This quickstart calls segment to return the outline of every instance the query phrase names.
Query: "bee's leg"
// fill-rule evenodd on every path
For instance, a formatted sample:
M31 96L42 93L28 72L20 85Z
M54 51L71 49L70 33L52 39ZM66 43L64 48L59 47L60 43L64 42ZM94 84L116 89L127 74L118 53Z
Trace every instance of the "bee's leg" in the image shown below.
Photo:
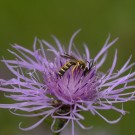
M79 63L80 62L77 62L76 69L76 70L79 74L81 66Z
M89 72L89 70L85 69L83 73L83 76L86 76Z
M77 65L75 65L72 70L72 76L74 72L74 71L77 67Z

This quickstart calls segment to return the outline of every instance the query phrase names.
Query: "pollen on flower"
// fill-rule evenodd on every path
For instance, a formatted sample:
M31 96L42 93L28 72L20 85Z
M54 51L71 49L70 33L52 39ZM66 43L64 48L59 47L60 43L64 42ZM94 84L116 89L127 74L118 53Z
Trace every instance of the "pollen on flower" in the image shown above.
M5 98L9 98L15 101L14 103L4 104L0 103L0 108L6 108L10 109L13 114L21 116L30 117L39 117L40 115L40 120L36 123L29 127L22 127L21 123L18 127L22 130L31 130L41 124L44 120L50 116L52 118L51 131L55 133L61 132L68 124L70 121L72 126L72 135L74 135L74 123L77 123L82 129L88 129L79 120L85 120L84 116L80 112L84 111L92 113L93 115L97 115L104 119L107 123L113 124L119 121L126 112L123 108L123 103L135 100L135 87L132 83L135 79L135 73L130 70L135 66L135 62L130 64L131 57L127 60L123 66L119 69L117 73L114 73L117 62L117 50L115 51L113 60L112 61L112 65L107 72L101 72L100 67L104 64L107 57L107 52L110 47L117 41L117 38L109 43L110 35L107 39L105 43L99 52L95 57L90 58L90 52L87 46L84 44L85 55L85 59L76 48L72 50L73 41L79 30L73 34L70 40L68 50L65 50L59 40L54 36L53 37L57 45L57 49L52 45L44 40L39 41L36 37L33 46L33 51L27 49L21 46L15 44L13 47L16 51L10 51L16 58L12 60L2 60L6 65L9 70L13 73L15 77L8 80L0 79L0 91L9 94L5 94ZM116 119L112 120L108 120L105 116L103 116L99 110L105 110L103 111L112 110L117 112L121 115ZM54 54L54 60L48 58L47 52ZM57 121L62 121L61 126L56 129ZM122 104L122 106L120 109L117 105ZM41 47L37 47L37 43L39 43ZM46 51L45 47L49 47Z

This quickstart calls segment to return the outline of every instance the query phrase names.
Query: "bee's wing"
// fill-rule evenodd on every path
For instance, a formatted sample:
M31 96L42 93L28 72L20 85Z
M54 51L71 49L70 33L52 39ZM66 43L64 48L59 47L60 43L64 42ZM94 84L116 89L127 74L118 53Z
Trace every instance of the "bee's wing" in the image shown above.
M78 60L74 57L70 55L65 53L64 55L59 55L64 58L73 60L77 61Z

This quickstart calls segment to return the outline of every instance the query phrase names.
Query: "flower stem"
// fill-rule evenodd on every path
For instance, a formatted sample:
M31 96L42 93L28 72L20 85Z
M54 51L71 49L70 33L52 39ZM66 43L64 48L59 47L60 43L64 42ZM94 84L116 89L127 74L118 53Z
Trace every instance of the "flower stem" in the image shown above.
M60 131L59 133L53 133L53 135L60 135Z
M66 121L62 119L58 119L56 124L54 128L57 130L61 129L64 125ZM61 132L57 132L59 133L53 133L53 135L60 135Z

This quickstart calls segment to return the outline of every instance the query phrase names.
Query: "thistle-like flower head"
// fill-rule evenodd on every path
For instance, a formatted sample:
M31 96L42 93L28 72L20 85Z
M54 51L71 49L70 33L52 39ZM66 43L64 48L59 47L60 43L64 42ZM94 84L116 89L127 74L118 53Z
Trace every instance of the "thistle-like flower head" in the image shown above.
M14 103L8 104L0 104L0 108L9 108L13 114L22 116L31 117L35 117L40 116L40 120L32 126L26 128L22 128L21 122L19 126L21 130L30 130L34 128L40 124L50 115L52 119L51 130L54 132L61 132L66 126L70 121L72 125L72 135L74 135L74 123L76 122L83 129L87 128L79 121L85 119L81 112L84 111L90 112L94 115L96 114L103 118L106 122L110 123L114 123L118 122L125 113L123 106L121 108L117 108L116 104L123 104L124 102L131 101L135 99L134 93L135 85L129 84L135 80L135 72L131 72L131 68L135 65L135 63L129 64L131 57L127 60L123 66L116 73L114 70L117 60L117 49L115 52L113 60L112 65L108 71L104 73L100 71L100 67L104 64L107 56L107 52L110 47L118 40L116 39L109 43L110 35L107 39L104 45L100 51L95 57L91 58L90 53L88 47L84 44L85 54L82 58L82 56L75 47L72 50L73 41L79 30L73 34L70 40L68 50L65 50L57 38L53 36L55 42L56 42L58 49L46 41L43 40L41 41L36 38L33 47L33 52L21 46L14 44L13 48L17 50L19 53L9 50L16 58L13 60L3 60L3 61L11 72L14 74L14 78L8 80L0 79L0 91L4 91L6 98L14 99ZM109 120L100 113L99 110L113 110L118 112L121 114L119 118L115 120L111 121ZM63 124L58 129L54 129L55 124L58 120L62 120ZM53 53L53 59L48 57ZM16 111L21 109L22 113L21 114ZM37 44L38 42L41 48L37 48ZM45 51L45 46L47 48Z

